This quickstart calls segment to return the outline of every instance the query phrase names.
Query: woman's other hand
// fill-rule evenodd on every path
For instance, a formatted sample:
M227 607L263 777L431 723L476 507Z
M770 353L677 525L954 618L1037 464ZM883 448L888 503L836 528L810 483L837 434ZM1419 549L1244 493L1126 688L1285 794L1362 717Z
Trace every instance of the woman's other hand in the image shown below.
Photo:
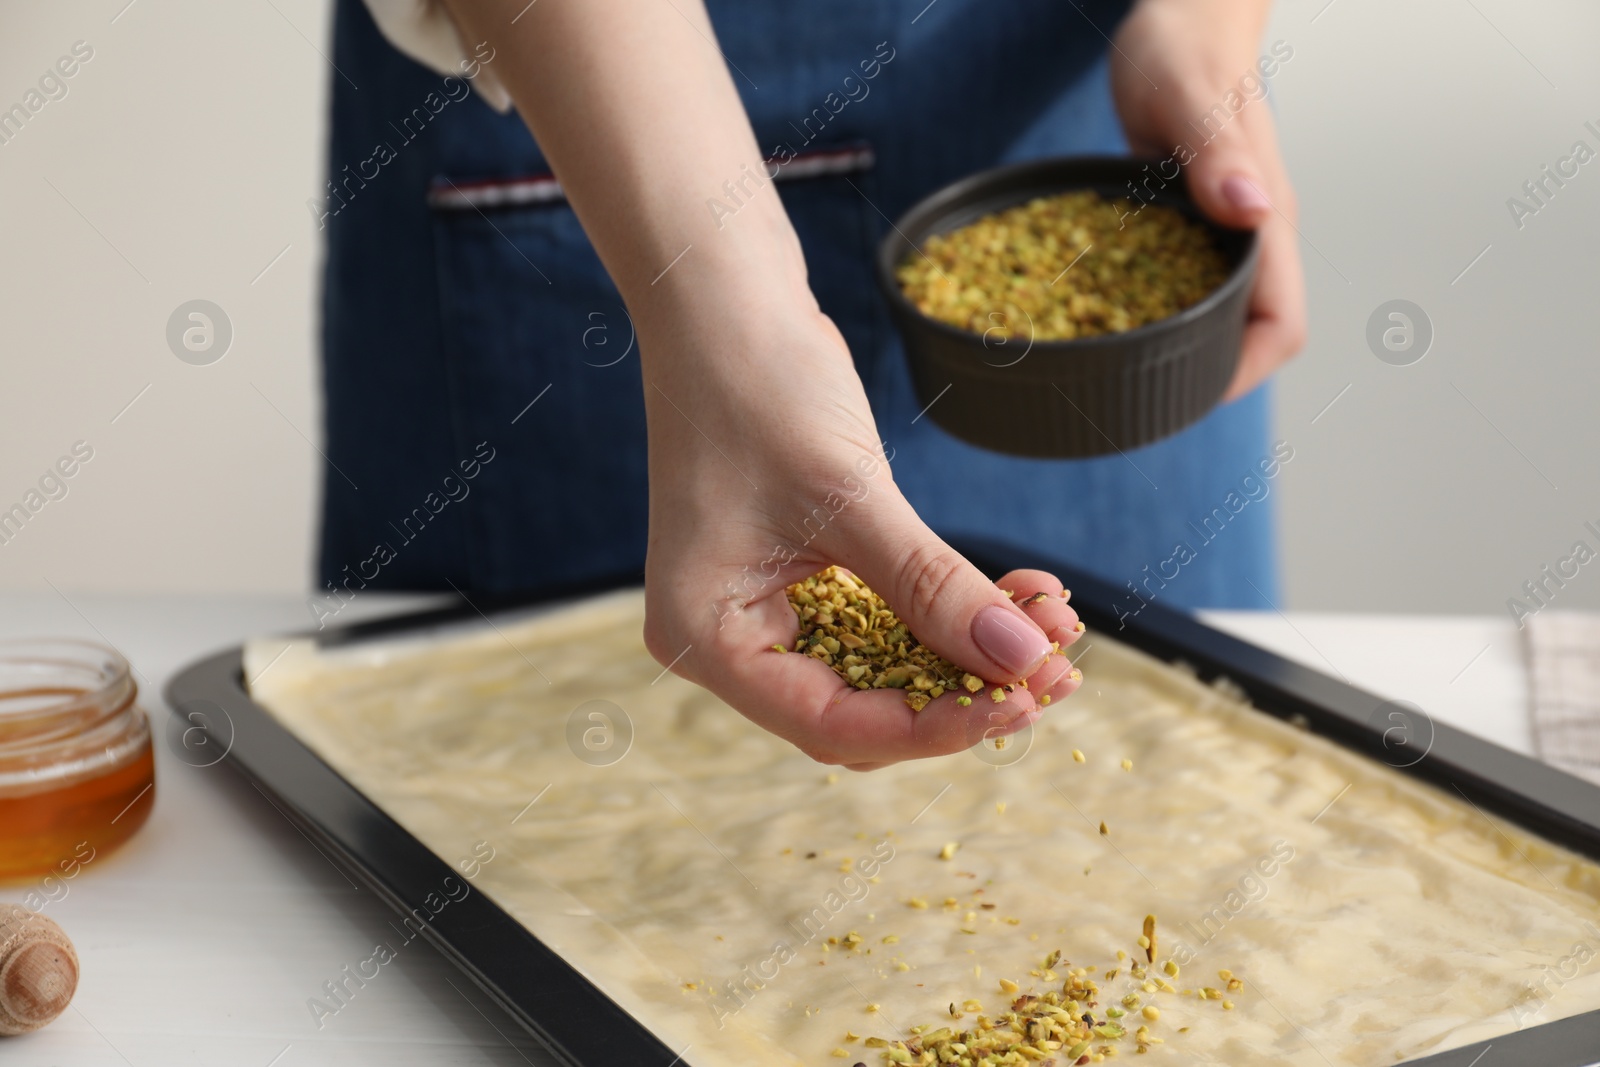
M1305 345L1307 324L1294 195L1279 149L1272 112L1264 98L1267 84L1260 61L1273 71L1284 56L1257 53L1269 4L1260 0L1140 0L1118 31L1110 59L1112 92L1131 148L1138 155L1182 163L1193 195L1206 215L1227 226L1258 229L1261 249L1240 364L1225 399L1235 399L1255 388Z

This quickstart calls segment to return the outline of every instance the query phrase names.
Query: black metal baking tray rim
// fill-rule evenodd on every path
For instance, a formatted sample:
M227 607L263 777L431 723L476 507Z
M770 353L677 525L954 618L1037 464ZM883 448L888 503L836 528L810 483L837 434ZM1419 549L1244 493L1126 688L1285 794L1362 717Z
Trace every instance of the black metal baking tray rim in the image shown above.
M203 730L232 766L260 789L313 843L403 917L430 916L419 924L424 936L566 1067L689 1067L692 1050L674 1051L484 894L476 891L431 915L424 902L450 878L463 882L464 875L426 847L250 698L243 683L243 647L234 647L191 664L170 681L164 695L186 728ZM1183 662L1207 682L1228 679L1259 709L1370 756L1383 755L1382 732L1368 721L1385 700L1208 627L1191 616L1152 602L1130 614L1127 594L1107 581L1032 551L991 542L953 539L951 543L992 578L1022 566L1052 571L1073 591L1072 604L1086 625L1167 662ZM1600 787L1442 724L1431 724L1433 741L1424 758L1397 770L1458 792L1471 803L1600 861ZM1600 1009L1393 1066L1397 1067L1600 1067ZM493 613L553 604L570 597L636 584L641 576L631 573L529 595L476 598L442 608L300 635L329 648L464 622Z
M167 702L189 727L202 729L228 754L222 759L263 791L276 808L333 860L404 918L514 1018L564 1067L635 1064L664 1067L685 1061L482 892L471 888L470 879L428 849L249 698L243 685L243 648L233 648L194 664L173 679L166 689ZM428 905L430 895L450 900L435 915ZM463 884L470 890L457 900Z
M1374 717L1394 708L1396 704L1208 626L1192 616L1152 601L1141 604L1133 593L1039 555L991 543L974 541L955 544L992 577L1023 566L1061 573L1073 593L1072 604L1090 630L1105 633L1165 661L1186 663L1204 682L1226 679L1240 688L1255 708L1387 763L1392 768L1458 794L1482 810L1489 810L1600 862L1600 786L1422 715L1406 727L1428 735L1422 754L1395 753L1386 744L1386 729L1375 724Z

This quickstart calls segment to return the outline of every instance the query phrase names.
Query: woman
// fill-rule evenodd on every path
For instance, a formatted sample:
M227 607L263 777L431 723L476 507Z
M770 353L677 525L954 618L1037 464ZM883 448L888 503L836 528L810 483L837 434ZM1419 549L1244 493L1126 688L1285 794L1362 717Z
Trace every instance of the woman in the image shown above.
M1291 195L1265 104L1215 110L1257 67L1265 0L1067 0L776 3L759 0L450 0L447 9L369 0L390 35L434 70L392 48L359 0L341 0L336 17L330 195L311 206L328 237L324 340L328 455L321 568L328 583L488 592L542 589L646 567L647 645L657 658L820 760L858 767L958 750L983 733L1019 730L1039 716L1038 696L1064 697L1080 683L1050 642L1071 643L1077 617L1059 596L1019 608L1026 593L1062 591L1053 577L1032 571L1002 580L1013 601L931 532L986 535L1059 553L1120 582L1137 579L1270 452L1264 378L1302 344L1304 315ZM1121 150L1116 114L1134 151L1164 157L1186 144L1188 179L1204 211L1227 224L1260 228L1264 253L1233 402L1180 435L1131 455L1071 463L1002 458L959 443L923 419L871 277L871 250L890 220L932 189L984 167L1036 156ZM850 567L900 611L922 641L992 681L1030 680L998 712L942 698L914 716L892 692L854 692L816 661L764 652L794 635L783 587L831 562ZM1258 605L1275 592L1271 510L1260 504L1204 547L1162 594L1175 604Z

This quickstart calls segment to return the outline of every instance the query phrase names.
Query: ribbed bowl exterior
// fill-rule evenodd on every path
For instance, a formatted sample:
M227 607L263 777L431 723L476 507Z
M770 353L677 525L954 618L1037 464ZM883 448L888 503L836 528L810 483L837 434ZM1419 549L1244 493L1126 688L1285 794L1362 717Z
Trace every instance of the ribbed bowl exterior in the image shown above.
M1136 448L1171 435L1198 420L1219 402L1237 367L1257 256L1255 234L1208 225L1233 269L1224 284L1198 304L1174 316L1131 331L1069 341L1028 341L1026 323L1010 338L959 329L923 316L902 294L893 271L927 236L950 231L979 217L1041 195L1091 187L1109 197L1129 195L1130 183L1142 183L1154 200L1204 222L1184 190L1181 177L1151 189L1151 163L1119 158L1071 158L1034 162L980 173L939 191L912 208L885 239L879 250L879 278L904 344L915 389L928 417L961 440L998 452L1038 458L1083 458Z

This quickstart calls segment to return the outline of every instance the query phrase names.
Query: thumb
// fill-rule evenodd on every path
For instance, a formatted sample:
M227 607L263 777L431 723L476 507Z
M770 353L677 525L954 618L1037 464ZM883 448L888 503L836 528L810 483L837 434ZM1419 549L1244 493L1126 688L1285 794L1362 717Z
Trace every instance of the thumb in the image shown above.
M1251 145L1238 120L1219 130L1214 138L1201 147L1187 167L1187 180L1190 194L1208 217L1221 224L1243 229L1253 229L1265 222L1273 212L1273 205L1266 191L1267 186Z
M1053 649L1044 632L987 577L931 531L903 499L876 513L870 526L839 547L840 560L884 598L918 640L958 666L991 682L1013 682L1032 675Z

